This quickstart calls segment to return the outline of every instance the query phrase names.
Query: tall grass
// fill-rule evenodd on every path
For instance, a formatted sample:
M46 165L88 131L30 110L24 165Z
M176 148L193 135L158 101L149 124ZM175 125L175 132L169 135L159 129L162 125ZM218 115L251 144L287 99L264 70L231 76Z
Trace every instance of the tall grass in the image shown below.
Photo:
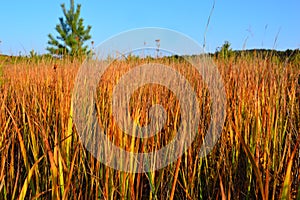
M153 61L171 66L187 77L197 93L203 114L200 121L199 132L191 148L187 150L179 160L162 169L150 173L136 174L116 171L100 163L84 148L79 139L72 118L71 96L76 74L81 64L80 61L39 59L35 61L29 59L3 62L3 83L0 90L0 199L111 199L165 199L171 197L175 199L270 199L287 198L296 199L300 194L300 153L299 144L300 118L299 63L281 62L271 56L266 57L259 55L254 56L244 55L224 60L213 58L224 80L227 98L227 116L221 137L214 149L208 156L203 158L198 155L202 140L210 120L210 102L209 93L200 76L186 62L176 59L158 59ZM114 123L111 110L111 92L119 77L131 68L148 60L136 60L119 61L113 62L114 66L105 73L99 86L97 106L99 121L106 131L108 137L117 145L130 151L141 152L149 152L168 144L180 122L180 105L175 95L166 88L156 85L147 85L135 92L131 99L132 115L140 124L148 124L147 109L153 104L159 103L167 109L166 124L157 136L141 140L125 135Z

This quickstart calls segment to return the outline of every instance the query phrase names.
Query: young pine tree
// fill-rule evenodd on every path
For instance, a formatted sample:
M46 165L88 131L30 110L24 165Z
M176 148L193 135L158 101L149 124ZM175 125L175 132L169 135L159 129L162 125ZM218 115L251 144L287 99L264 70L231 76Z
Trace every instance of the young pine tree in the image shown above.
M218 57L225 59L227 59L231 56L233 55L233 51L232 51L230 42L226 41L225 41L221 48L217 50L217 53Z
M80 17L80 13L81 5L77 3L77 8L75 11L74 4L74 0L70 0L70 9L66 11L65 4L60 4L63 11L64 17L59 18L60 23L56 25L56 28L55 28L59 35L55 38L50 34L48 35L49 39L48 44L51 45L46 48L52 55L68 55L73 57L77 57L86 55L90 53L90 51L87 45L85 45L85 42L91 39L90 32L91 26L84 27L83 23L83 19Z

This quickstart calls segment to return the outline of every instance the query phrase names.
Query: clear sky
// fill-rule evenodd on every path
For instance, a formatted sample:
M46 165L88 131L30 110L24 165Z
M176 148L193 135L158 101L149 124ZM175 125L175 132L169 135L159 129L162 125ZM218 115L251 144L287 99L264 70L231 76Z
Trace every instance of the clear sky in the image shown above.
M253 0L249 1L235 0L216 0L215 8L213 11L207 33L206 46L206 51L213 52L227 40L231 43L233 49L243 49L244 44L247 49L256 48L274 48L280 50L300 48L300 0ZM91 34L96 45L110 37L124 31L136 28L149 27L159 27L171 29L181 32L189 36L202 45L204 33L209 15L213 4L213 0L195 0L191 1L175 0L170 1L162 0L138 0L122 0L117 1L99 0L75 0L75 3L82 4L81 16L85 19L84 24L92 26ZM10 55L27 54L33 49L40 54L45 53L48 39L47 35L51 33L56 36L55 28L59 17L63 16L60 4L65 3L69 8L69 0L49 0L45 1L35 0L7 0L0 3L0 53ZM276 35L278 38L275 44Z

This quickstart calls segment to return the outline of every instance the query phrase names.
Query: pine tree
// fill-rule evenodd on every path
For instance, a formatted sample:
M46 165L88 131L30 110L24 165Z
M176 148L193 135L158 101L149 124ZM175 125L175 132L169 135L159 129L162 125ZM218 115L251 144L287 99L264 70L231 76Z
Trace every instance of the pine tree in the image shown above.
M61 4L62 12L63 10L64 17L59 18L60 23L56 25L56 28L55 28L59 35L56 38L50 34L48 35L49 39L48 43L50 46L46 49L53 55L64 55L77 56L75 57L86 55L91 52L90 51L87 45L84 45L85 42L91 39L90 32L92 26L88 26L85 28L83 24L83 20L80 16L81 5L77 3L77 8L75 11L74 4L74 0L70 0L70 9L67 11L65 7L65 4Z
M217 55L221 57L219 58L227 59L233 55L233 52L231 48L231 43L229 41L225 41L221 48L219 49L217 49Z

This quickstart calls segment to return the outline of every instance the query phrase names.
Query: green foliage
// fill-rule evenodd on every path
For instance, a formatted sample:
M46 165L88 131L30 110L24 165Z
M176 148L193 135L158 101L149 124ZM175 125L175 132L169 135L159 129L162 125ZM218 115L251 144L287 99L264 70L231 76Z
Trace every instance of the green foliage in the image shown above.
M234 54L233 53L233 52L230 46L231 46L230 42L227 41L226 40L220 49L217 49L217 56L220 58L227 59Z
M34 58L38 56L36 52L33 50L31 50L30 53L30 58Z
M0 53L0 88L2 86L4 82L3 73L3 67L7 59L7 56L1 55Z
M290 56L289 57L290 62L291 62L295 65L300 66L300 49L296 49L294 50L287 50L286 52L286 56Z
M50 34L48 35L49 39L48 43L50 46L46 49L53 55L68 55L76 57L86 55L90 53L90 51L87 45L84 45L85 42L91 39L90 30L91 30L91 26L84 27L83 22L84 21L80 16L81 5L77 3L77 9L74 8L74 0L70 0L70 9L66 11L65 4L61 4L62 12L63 10L64 17L59 18L60 23L56 25L56 31L60 34L56 38Z

